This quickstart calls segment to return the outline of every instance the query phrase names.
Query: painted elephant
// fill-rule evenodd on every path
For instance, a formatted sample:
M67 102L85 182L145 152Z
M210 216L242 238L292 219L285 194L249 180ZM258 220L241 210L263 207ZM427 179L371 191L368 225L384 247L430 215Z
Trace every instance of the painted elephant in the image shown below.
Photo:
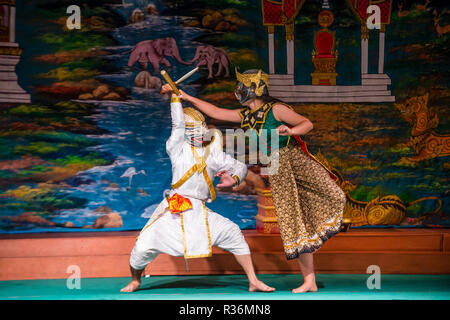
M135 46L132 50L128 62L128 66L131 67L137 62L138 62L144 70L147 70L148 62L150 62L153 68L154 73L159 71L160 63L164 64L167 68L171 67L170 62L165 57L172 57L176 59L179 63L183 64L188 65L192 64L181 59L177 44L174 38L169 37L167 38L162 38L151 40L147 40L139 42Z
M135 81L135 83L137 87L139 87L147 89L160 89L162 84L162 83L159 77L150 76L152 75L147 71L142 71L136 76Z
M229 77L229 68L230 60L225 50L221 48L219 48L209 45L201 45L196 48L196 52L194 58L189 62L192 63L198 61L196 65L197 66L207 65L209 73L208 78L213 78L213 68L214 64L218 63L218 70L214 76L217 77L221 74L223 68L225 71L225 77Z

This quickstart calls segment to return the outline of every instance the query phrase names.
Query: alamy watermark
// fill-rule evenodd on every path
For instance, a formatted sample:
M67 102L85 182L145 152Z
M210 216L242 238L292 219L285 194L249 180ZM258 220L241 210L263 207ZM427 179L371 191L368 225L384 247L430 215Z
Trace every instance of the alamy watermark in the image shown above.
M66 287L70 290L77 289L81 289L81 270L79 266L77 265L69 265L66 270L66 273L72 274L67 278L66 283Z
M261 170L261 175L270 175L278 173L279 163L279 158L280 136L276 129L266 130L268 129L262 129L257 132L252 129L245 130L241 129L226 129L225 138L226 136L226 147L225 152L231 156L235 156L237 160L247 164L262 165ZM293 140L293 137L288 138Z
M379 6L377 5L371 5L367 7L366 12L369 16L367 18L366 23L367 27L369 30L376 29L381 29L381 11Z
M377 265L369 265L366 271L367 274L371 274L368 278L366 282L366 285L369 290L377 289L381 289L381 270L379 266Z
M68 30L79 29L81 29L81 10L79 6L77 5L69 5L71 6L67 7L66 13L71 15L67 18L66 22L66 26Z

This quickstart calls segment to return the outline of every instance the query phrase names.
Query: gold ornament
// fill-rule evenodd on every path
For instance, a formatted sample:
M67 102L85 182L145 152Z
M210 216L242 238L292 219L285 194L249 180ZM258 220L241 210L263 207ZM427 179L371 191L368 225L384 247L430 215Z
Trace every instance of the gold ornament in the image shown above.
M334 16L332 12L328 10L322 10L324 11L320 12L318 19L319 25L323 27L323 28L327 28L332 24L334 20Z
M185 117L185 126L188 127L196 127L206 125L206 122L204 117L202 113L201 113L195 109L190 107L188 107L183 109L183 110Z
M256 96L261 96L265 87L268 87L269 83L269 75L265 73L264 73L260 70L255 74L242 74L238 72L237 68L235 68L236 76L236 77L238 81L243 83L246 87L250 87L253 82L256 86L255 92ZM264 84L260 85L260 83L262 80Z

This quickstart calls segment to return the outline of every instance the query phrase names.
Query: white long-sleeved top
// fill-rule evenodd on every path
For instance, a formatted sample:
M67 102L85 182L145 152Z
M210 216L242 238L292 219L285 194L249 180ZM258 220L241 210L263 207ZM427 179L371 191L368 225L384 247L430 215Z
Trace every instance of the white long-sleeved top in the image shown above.
M184 136L185 128L184 115L181 103L177 102L171 102L172 131L171 135L166 143L166 150L170 158L172 165L172 185L181 179L188 170L196 163L191 146ZM210 147L210 153L206 160L206 169L211 181L214 180L214 175L220 171L225 170L232 176L236 175L242 182L246 176L247 172L247 166L222 151L222 137L219 131L215 130L214 135L214 139L211 143ZM210 191L207 183L202 173L194 172L190 178L182 185L173 191L181 195L198 199L203 201L207 201L211 199ZM196 147L195 150L200 158L205 154L206 147Z

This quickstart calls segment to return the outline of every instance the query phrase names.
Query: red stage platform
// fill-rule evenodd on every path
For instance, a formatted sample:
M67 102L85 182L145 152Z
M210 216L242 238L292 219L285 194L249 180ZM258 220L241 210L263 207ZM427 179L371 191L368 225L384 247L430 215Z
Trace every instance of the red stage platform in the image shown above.
M0 235L0 280L68 278L67 268L71 265L79 265L82 278L101 277L129 277L128 259L138 232L85 232L81 233L61 233ZM342 232L331 239L315 254L315 266L317 273L366 273L368 265L379 265L383 274L450 274L450 229L353 229L347 232ZM146 269L146 274L162 275L236 274L244 272L229 253L214 247L212 258L189 259L189 272L186 272L184 258L161 255ZM260 234L254 230L245 230L244 234L251 249L254 263L257 273L300 273L297 261L287 261L283 252L280 234Z

